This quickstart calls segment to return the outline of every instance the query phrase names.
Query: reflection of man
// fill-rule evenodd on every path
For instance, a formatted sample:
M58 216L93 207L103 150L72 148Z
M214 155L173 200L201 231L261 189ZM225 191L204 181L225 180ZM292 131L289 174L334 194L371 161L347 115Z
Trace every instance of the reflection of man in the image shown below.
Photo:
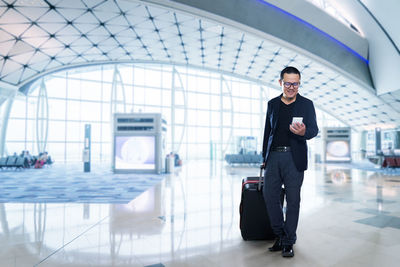
M281 73L279 82L283 92L281 95L269 101L268 106L265 126L263 146L263 153L265 169L265 184L263 192L271 223L272 229L278 238L273 246L268 250L273 251L282 251L282 256L286 257L290 257L294 256L293 245L296 241L296 231L299 217L300 199L300 191L304 176L304 172L307 168L307 147L306 140L315 137L318 133L315 111L312 101L298 94L298 89L300 85L300 73L295 67L286 67ZM284 184L287 204L286 219L284 222L281 202L280 204L281 188ZM302 123L298 122L292 123L293 117L302 117Z

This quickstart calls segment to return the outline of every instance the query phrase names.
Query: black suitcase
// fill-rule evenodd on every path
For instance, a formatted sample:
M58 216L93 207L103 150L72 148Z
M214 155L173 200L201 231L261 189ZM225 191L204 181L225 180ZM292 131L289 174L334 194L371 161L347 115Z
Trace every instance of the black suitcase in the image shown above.
M260 171L260 177L247 177L242 180L242 191L239 212L240 210L240 227L242 238L245 240L271 240L275 238L274 234L271 227L262 191L263 183L262 174L263 168ZM282 188L281 203L283 203L284 193Z

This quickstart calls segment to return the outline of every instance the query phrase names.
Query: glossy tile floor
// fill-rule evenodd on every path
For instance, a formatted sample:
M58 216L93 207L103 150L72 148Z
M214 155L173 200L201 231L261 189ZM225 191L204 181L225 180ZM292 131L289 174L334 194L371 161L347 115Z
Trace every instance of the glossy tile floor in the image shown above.
M230 167L218 162L201 161L189 163L167 177L160 183L127 204L57 204L51 203L43 204L0 203L1 228L0 233L0 266L191 266L400 266L400 177L324 164L312 166L306 173L302 191L301 212L294 258L282 258L280 253L266 252L272 241L243 241L238 227L241 180L243 176L255 176L259 173L257 167Z

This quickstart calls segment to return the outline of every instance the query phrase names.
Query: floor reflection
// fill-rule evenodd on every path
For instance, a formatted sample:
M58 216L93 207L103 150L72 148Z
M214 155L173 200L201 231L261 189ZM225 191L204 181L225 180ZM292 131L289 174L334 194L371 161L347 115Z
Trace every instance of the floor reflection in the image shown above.
M257 266L268 261L278 265L288 265L281 257L266 252L269 241L249 242L242 241L239 229L239 207L241 188L241 179L246 176L259 176L259 168L252 166L228 166L219 162L200 161L189 163L166 177L163 181L126 204L22 203L0 203L0 219L1 223L0 242L2 249L0 253L0 266L60 266L144 266L154 264L162 264L166 266ZM384 244L389 236L400 238L400 177L392 176L346 168L340 166L319 164L312 167L306 172L302 191L301 214L299 228L299 241L296 247L299 251L296 256L298 266L333 266L339 262L350 262L356 266L364 261L349 259L346 251L331 259L327 257L323 263L318 255L314 255L306 248L313 247L322 255L329 253L330 245L318 247L322 241L326 244L343 244L337 238L345 233L353 237L351 249L356 249L369 240L368 236L379 231ZM387 255L377 253L378 259ZM360 231L364 233L366 240L360 235ZM378 246L380 241L374 240Z

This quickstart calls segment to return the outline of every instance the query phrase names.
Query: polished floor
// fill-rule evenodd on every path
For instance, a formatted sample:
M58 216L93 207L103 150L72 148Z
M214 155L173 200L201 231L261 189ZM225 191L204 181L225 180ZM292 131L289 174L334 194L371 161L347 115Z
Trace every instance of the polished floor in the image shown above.
M259 170L254 167L230 167L225 164L206 161L188 162L173 174L167 176L158 184L126 204L36 203L0 203L0 266L197 266L390 266L400 266L400 176L346 168L339 165L318 164L313 166L306 172L302 192L301 212L294 258L282 258L280 254L266 251L273 241L243 241L238 227L241 180L243 176L256 176Z
M50 166L45 165L45 167L41 169L30 168L26 169L5 168L0 170L0 202L25 203L66 203L70 202L79 203L89 203L124 204L129 202L151 187L160 182L165 176L164 174L114 173L108 164L91 164L91 168L90 172L84 172L82 163L68 164L56 163Z

